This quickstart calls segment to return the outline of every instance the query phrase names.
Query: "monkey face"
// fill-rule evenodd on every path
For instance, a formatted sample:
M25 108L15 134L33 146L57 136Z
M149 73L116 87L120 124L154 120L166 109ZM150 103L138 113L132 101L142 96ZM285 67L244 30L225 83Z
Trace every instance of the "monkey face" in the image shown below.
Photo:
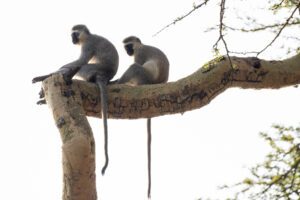
M76 31L74 31L74 33L73 31L71 35L73 44L78 44L79 43L79 39L80 33Z
M125 44L125 46L124 46L126 51L129 56L132 56L134 53L133 44L131 43L127 43L129 44Z

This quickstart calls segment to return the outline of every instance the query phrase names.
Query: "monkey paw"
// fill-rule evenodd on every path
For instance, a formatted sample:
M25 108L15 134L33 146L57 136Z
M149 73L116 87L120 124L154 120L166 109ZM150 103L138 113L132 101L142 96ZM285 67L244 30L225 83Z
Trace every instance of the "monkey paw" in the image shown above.
M46 104L46 100L44 99L37 101L37 105L42 105Z

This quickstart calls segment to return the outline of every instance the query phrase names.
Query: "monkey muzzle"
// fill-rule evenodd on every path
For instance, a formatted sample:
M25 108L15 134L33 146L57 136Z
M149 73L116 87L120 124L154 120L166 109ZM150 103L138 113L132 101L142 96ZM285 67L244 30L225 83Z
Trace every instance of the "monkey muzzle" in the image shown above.
M71 35L73 44L75 44L79 43L79 37L80 33L76 32L73 32Z
M131 56L134 54L133 44L126 44L124 47L128 55Z

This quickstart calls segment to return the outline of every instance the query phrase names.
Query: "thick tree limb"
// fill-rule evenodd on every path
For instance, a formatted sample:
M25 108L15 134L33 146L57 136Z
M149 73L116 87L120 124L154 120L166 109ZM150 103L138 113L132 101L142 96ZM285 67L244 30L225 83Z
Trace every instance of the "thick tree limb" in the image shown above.
M95 144L92 132L84 112L81 98L78 92L74 93L69 90L69 86L64 85L64 80L62 76L53 76L43 81L43 86L45 93L46 100L53 113L54 119L61 134L62 143L63 173L64 188L62 200L97 200L95 173Z
M262 88L279 88L300 83L300 54L289 59L281 61L264 61L254 57L248 58L231 57L232 64L229 63L229 59L224 57L220 57L208 63L191 75L178 81L165 84L149 85L134 87L123 85L110 85L108 88L108 113L110 118L149 118L162 115L180 113L199 108L207 104L220 93L224 92L228 88L235 87L261 89ZM43 81L43 87L46 100L53 113L54 119L61 134L63 145L63 159L64 189L63 200L97 200L95 177L95 148L93 135L85 115L97 117L101 117L99 90L96 85L82 81L74 80L72 85L66 85L62 75L54 75Z
M241 58L243 57L231 57L232 67L226 57L220 57L208 63L191 75L178 81L165 84L149 85L134 87L123 85L112 85L108 87L108 114L109 118L129 119L142 118L147 118L170 114L181 113L191 110L200 108L206 105L214 98L228 88L233 87L260 89L265 88L270 88L274 89L294 85L300 83L300 54L282 61L271 61L261 60L255 57ZM69 89L71 93L80 93L86 115L96 117L101 117L101 112L100 100L97 87L93 84L75 80Z

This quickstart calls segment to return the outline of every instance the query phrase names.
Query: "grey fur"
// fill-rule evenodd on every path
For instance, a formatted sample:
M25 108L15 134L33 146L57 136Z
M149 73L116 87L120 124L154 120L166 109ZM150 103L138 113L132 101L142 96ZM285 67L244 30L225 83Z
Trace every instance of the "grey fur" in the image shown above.
M116 49L112 43L105 38L98 35L91 34L87 27L84 25L75 25L72 29L72 39L73 43L81 46L81 52L80 57L76 60L63 66L55 72L47 75L36 77L32 80L33 83L37 82L42 81L52 75L57 73L62 74L67 84L70 84L74 75L81 77L84 81L92 82L97 84L100 90L102 106L102 116L104 125L105 145L105 151L106 161L104 166L102 170L103 175L108 164L107 141L108 134L107 131L107 103L106 86L109 81L113 78L116 73L118 69L119 59L118 53Z
M141 40L135 36L131 36L124 39L123 41L125 49L130 56L134 56L134 62L127 70L118 81L121 85L121 83L133 85L154 84L164 83L167 82L169 74L169 62L165 54L159 49L155 47L147 45L142 44ZM150 200L151 194L151 118L147 118L147 142L148 164L148 197Z

